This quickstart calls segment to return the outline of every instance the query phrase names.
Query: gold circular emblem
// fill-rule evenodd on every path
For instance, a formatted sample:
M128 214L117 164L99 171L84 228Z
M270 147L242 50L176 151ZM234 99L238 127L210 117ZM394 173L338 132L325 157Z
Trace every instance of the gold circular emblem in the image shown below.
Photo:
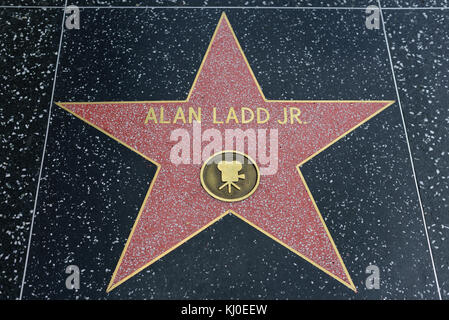
M255 192L259 184L260 176L259 169L255 161L245 154L235 151L222 151L213 155L205 161L201 169L200 176L202 186L211 196L222 201L230 202L239 201L247 198Z

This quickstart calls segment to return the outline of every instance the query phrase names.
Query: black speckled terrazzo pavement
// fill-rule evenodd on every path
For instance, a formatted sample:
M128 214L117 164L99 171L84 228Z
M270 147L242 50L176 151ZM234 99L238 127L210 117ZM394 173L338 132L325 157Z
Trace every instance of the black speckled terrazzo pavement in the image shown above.
M2 85L0 91L1 167L0 299L404 299L449 299L449 133L448 88L449 10L447 1L381 1L386 28L371 30L366 29L364 7L378 1L286 1L274 8L271 1L248 1L245 8L215 8L219 6L239 6L238 1L121 1L77 0L72 3L82 6L80 30L61 29L65 2L0 0ZM222 11L226 14L267 100L395 100L394 104L302 166L302 172L357 290L353 291L283 246L233 215L226 216L110 292L105 291L157 168L147 160L57 106L51 102L181 100L187 97ZM69 264L80 267L80 289L66 289L66 268ZM366 287L367 268L373 265L380 269L379 289ZM26 8L27 4L55 8ZM50 105L51 117L47 126Z
M1 228L0 245L0 294L2 298L13 299L18 297L24 269L29 233L33 211L42 153L45 136L58 50L60 31L61 9L49 9L44 12L40 9L0 9L1 31L2 35L0 44L1 84L0 92L1 156L0 164L1 178L0 190L1 198L0 224Z

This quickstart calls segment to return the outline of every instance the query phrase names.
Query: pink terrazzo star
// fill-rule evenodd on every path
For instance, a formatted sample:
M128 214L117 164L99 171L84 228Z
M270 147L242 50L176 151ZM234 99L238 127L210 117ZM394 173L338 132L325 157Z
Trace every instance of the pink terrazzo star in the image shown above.
M158 165L158 170L145 199L107 289L109 291L116 287L227 214L233 214L288 248L351 289L356 289L301 173L300 166L333 143L393 103L392 101L272 101L265 98L249 66L225 14L223 13L188 97L185 101L58 103L58 105ZM178 128L193 128L191 123L157 123L145 120L151 107L157 110L163 106L165 119L173 119L178 108L202 108L201 127L203 131L214 127L223 133L225 129L277 129L279 133L278 170L275 175L262 175L258 189L248 198L239 202L228 203L213 198L202 188L199 177L201 163L174 165L170 159L170 152L175 142L170 140L171 133ZM213 123L211 109L216 108L216 119L226 119L230 106L240 115L241 108L266 108L272 120L266 123ZM283 119L283 109L292 107L301 109L301 123L281 124L273 119ZM193 150L192 157L198 156L198 150Z

